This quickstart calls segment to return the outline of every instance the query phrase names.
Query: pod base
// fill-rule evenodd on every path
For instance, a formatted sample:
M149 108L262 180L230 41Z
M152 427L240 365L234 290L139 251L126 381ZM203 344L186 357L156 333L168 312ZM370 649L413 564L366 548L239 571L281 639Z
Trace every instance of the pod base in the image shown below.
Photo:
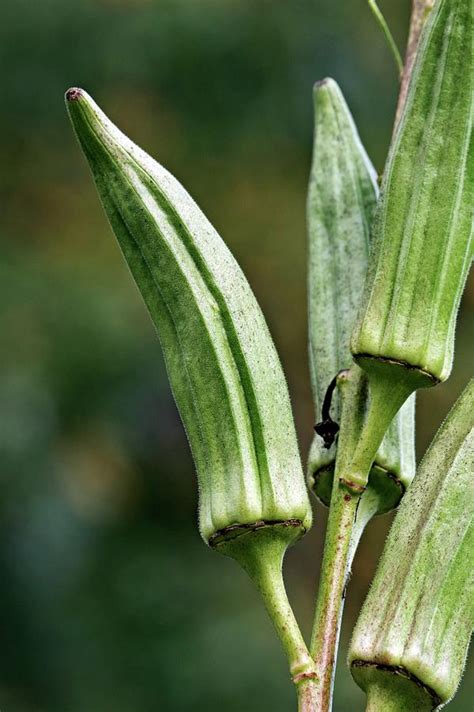
M408 671L402 667L378 664L356 659L351 665L351 672L356 682L367 694L367 703L366 712L407 712L413 710L417 712L432 712L443 702L436 693Z

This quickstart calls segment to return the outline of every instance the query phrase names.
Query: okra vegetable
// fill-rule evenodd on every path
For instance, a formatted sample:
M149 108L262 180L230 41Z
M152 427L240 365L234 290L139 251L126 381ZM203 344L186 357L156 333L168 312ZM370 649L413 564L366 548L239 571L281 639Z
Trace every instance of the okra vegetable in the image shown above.
M474 466L474 379L458 400L427 452L411 487L400 505L372 586L357 623L350 648L349 659L353 676L368 695L368 712L404 712L408 710L428 711L449 701L455 693L461 678L474 621L474 489L472 481Z
M360 500L341 489L339 480L356 448L367 417L368 387L366 373L352 362L349 341L360 304L370 253L370 230L378 195L375 172L362 145L348 108L335 81L327 80L315 86L315 128L314 149L308 200L309 254L309 312L310 358L314 398L317 413L321 407L322 422L318 423L309 458L308 479L318 497L330 506L310 650L315 660L321 683L316 707L323 712L330 709L338 640L341 622L346 581L359 540L369 520L375 515L395 508L414 474L414 398L410 398L391 425L371 467L369 484ZM332 443L337 427L333 417L341 424L338 443ZM329 411L329 394L334 387L332 415Z
M362 144L352 117L340 89L334 80L328 79L316 84L314 90L315 126L313 157L309 188L307 212L309 243L308 293L309 297L309 352L313 397L317 419L321 419L310 450L308 465L308 481L317 496L328 506L330 500L338 440L331 442L335 422L340 423L342 408L341 398L343 393L351 398L350 418L355 427L363 424L368 404L367 376L357 365L353 366L350 375L335 380L344 387L335 387L330 413L323 412L329 386L338 372L351 368L352 359L349 344L360 303L369 259L371 226L378 197L377 175ZM415 470L414 437L414 395L408 400L391 424L377 452L370 476L371 499L379 514L397 506L401 496L413 478ZM348 376L353 381L350 388L344 384ZM328 426L327 441L322 439ZM353 423L360 413L359 423Z
M352 491L363 491L377 449L390 422L409 395L418 388L431 386L447 379L451 371L456 315L473 254L472 210L474 195L472 124L473 104L473 21L472 0L438 0L423 33L406 102L388 158L374 229L374 246L361 313L351 341L353 357L369 376L371 403L368 417L350 469L343 480Z
M194 201L173 176L120 132L82 89L70 89L66 95L68 110L78 138L91 167L101 200L127 263L145 301L160 338L171 387L185 427L197 470L199 485L199 524L201 535L210 546L239 560L260 588L289 655L292 674L304 683L311 676L312 664L284 593L280 567L285 549L311 526L311 512L298 450L286 382L268 328L247 281L231 253Z

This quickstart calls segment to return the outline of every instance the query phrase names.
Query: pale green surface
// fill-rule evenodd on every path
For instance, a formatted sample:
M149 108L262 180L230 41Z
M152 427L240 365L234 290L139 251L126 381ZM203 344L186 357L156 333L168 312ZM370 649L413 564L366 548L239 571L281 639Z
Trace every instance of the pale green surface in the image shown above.
M288 393L279 360L262 314L243 274L224 243L188 194L171 175L119 131L84 91L72 89L67 95L67 106L77 135L91 167L102 202L129 266L158 330L172 388L190 443L197 469L200 487L200 531L206 542L215 533L229 526L264 521L300 520L303 533L311 524L311 512L300 462Z
M389 675L376 669L364 671L370 682L367 686L367 704L365 712L433 712L433 702L416 683L402 676Z
M424 458L413 483L399 508L374 580L355 629L349 653L349 661L361 660L386 665L401 666L434 691L444 703L453 696L460 682L474 620L474 488L471 480L474 467L474 381L471 381L442 426ZM363 670L358 669L356 678L363 681Z
M1 326L4 345L1 390L2 535L0 544L2 659L0 670L2 712L182 712L188 710L211 712L288 712L295 704L284 657L257 593L235 563L204 548L197 532L197 490L189 449L172 400L156 334L109 231L85 162L81 161L62 102L63 91L74 82L84 85L133 138L168 167L191 191L238 258L265 313L289 378L302 453L305 458L314 423L307 365L304 205L312 138L312 85L317 78L334 75L347 97L366 147L381 172L393 122L397 86L393 65L382 36L364 2L334 4L334 0L304 0L296 6L283 0L266 4L248 0L87 0L83 2L3 0L0 51L3 66L1 123ZM447 384L418 395L417 445L420 455L472 369L473 286L464 299L456 343L455 370ZM287 556L286 575L297 614L309 634L325 512L316 502L316 526ZM344 629L347 636L366 590L391 518L374 519L364 537L348 592ZM347 643L343 639L336 691L335 712L361 712L364 696L344 666ZM401 47L405 41L410 1L379 0ZM448 712L472 712L474 674L471 666Z
M314 90L315 126L313 153L307 208L309 257L308 286L310 361L316 421L321 420L321 409L327 387L339 370L350 368L352 361L349 346L350 335L357 316L369 261L370 231L378 195L377 176L362 144L351 114L337 83L330 78L316 84ZM407 401L392 423L377 454L375 463L401 481L406 488L411 481L415 471L414 434L414 396ZM308 477L311 488L316 484L316 493L327 505L333 472L328 472L319 483L316 476L320 469L333 470L337 448L337 442L327 451L320 436L315 434L308 459ZM368 386L361 373L357 373L357 389L350 392L354 410L359 411L363 420L368 400ZM341 410L340 388L334 391L331 413L334 420L340 424ZM392 492L380 505L381 512L390 509L397 501L397 493Z
M354 354L386 358L404 362L425 372L434 379L445 380L451 372L456 316L463 288L472 259L472 207L474 200L474 186L472 128L474 76L473 67L473 0L439 0L429 19L422 39L406 104L390 153L382 185L382 200L375 227L376 258L370 271L360 321L353 335L351 347Z
M391 146L384 174L380 200L374 224L374 258L370 263L361 313L351 339L351 349L359 365L368 372L372 404L346 480L363 487L367 482L371 465L385 432L394 416L412 392L447 379L452 369L455 328L459 304L472 260L472 208L474 197L472 118L474 97L472 0L439 0L424 28L404 110Z

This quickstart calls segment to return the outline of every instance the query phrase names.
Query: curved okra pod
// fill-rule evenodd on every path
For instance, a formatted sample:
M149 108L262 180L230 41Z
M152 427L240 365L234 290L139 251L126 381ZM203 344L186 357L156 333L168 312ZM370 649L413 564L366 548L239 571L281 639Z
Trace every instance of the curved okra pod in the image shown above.
M474 621L474 490L472 479L474 464L474 379L456 403L426 454L410 489L400 505L370 591L357 622L349 652L349 660L354 679L368 694L368 712L404 712L410 710L429 711L449 701L454 694L461 678Z
M472 127L474 82L473 53L473 0L438 0L424 29L403 113L394 138L384 176L380 203L374 229L374 254L370 265L363 306L351 343L354 359L369 375L371 402L370 412L350 469L342 478L350 490L359 491L364 489L375 454L389 424L408 396L417 388L431 386L446 379L451 372L456 315L473 252L473 220L474 184Z
M338 372L350 368L352 361L349 344L361 300L369 259L371 226L378 196L376 173L361 142L352 117L340 89L334 80L327 79L316 84L314 90L315 126L313 157L309 188L307 213L309 241L308 295L309 299L309 348L311 376L316 418L320 419L329 384ZM371 489L377 496L376 512L384 512L396 506L415 473L414 434L414 395L406 403L390 425L387 433L377 452L370 476ZM308 465L308 479L310 487L325 505L330 502L338 440L324 442L320 434L315 434L310 451ZM342 394L351 399L349 418L352 427L361 427L367 411L368 397L367 376L357 365L350 372L351 387L346 386L347 376L336 380L345 385L334 390L331 406L331 419L325 423L334 429L333 421L340 423L342 408ZM317 425L317 430L324 434L325 421Z
M297 682L305 686L314 668L284 593L281 571L284 550L311 526L311 511L300 461L286 382L268 328L249 285L231 253L194 201L173 176L121 133L82 89L70 89L66 95L67 108L78 138L91 167L101 200L129 267L148 308L160 338L171 386L192 450L199 481L199 528L205 543L239 560L259 586L288 653L291 671Z

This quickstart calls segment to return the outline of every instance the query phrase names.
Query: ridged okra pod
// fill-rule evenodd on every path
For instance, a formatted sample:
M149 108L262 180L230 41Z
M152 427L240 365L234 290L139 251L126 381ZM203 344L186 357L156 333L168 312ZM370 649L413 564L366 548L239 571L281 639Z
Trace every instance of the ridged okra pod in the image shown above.
M389 153L374 230L374 246L361 313L350 346L356 361L369 375L372 404L364 433L355 454L347 484L355 490L366 485L368 473L377 449L390 422L410 393L420 387L431 386L448 378L452 365L456 315L473 254L473 227L474 169L472 131L474 77L473 66L473 0L438 0L424 29L404 109Z
M411 487L400 505L372 585L359 617L350 647L349 660L354 678L367 693L369 712L404 712L408 710L428 711L448 702L454 694L461 678L474 621L474 488L472 478L474 467L474 379L458 400L427 452Z
M308 280L310 368L316 419L323 420L328 416L323 407L329 386L338 372L351 367L352 361L349 343L359 309L369 261L371 227L379 194L376 173L362 144L353 119L340 89L333 79L325 79L314 86L315 125L313 155L307 207L309 261ZM392 422L377 452L370 476L371 487L377 494L377 511L384 512L396 506L415 473L414 436L414 397L411 397ZM308 480L310 486L321 501L328 506L331 494L338 440L325 443L320 434L316 434L311 445L308 463ZM353 366L350 374L351 384L335 388L332 399L329 428L334 420L340 424L343 395L351 399L349 418L356 429L362 424L367 409L368 393L367 377L359 367ZM324 433L325 422L321 422L317 429Z
M308 462L308 479L317 496L330 507L311 645L321 683L318 692L317 709L322 711L330 709L337 647L342 615L345 585L360 536L371 517L395 507L414 474L414 399L410 399L391 425L371 467L369 484L361 499L349 496L339 483L339 479L358 442L367 415L368 387L366 373L352 362L349 341L359 307L370 254L370 229L378 195L378 190L375 172L362 145L349 110L337 85L333 80L325 80L315 86L315 138L308 199L309 264L308 276L310 357L313 392L318 423ZM338 440L333 442L336 426L334 420L341 424ZM331 408L328 397L334 387Z
M185 189L160 165L122 134L83 90L73 88L65 94L68 111L80 143L90 165L101 200L128 265L142 295L160 337L170 383L188 437L197 470L199 485L199 528L205 543L239 560L259 586L288 653L294 677L313 668L285 595L281 577L281 563L286 547L305 532L311 524L311 511L300 460L285 377L263 316L244 275L227 247Z

